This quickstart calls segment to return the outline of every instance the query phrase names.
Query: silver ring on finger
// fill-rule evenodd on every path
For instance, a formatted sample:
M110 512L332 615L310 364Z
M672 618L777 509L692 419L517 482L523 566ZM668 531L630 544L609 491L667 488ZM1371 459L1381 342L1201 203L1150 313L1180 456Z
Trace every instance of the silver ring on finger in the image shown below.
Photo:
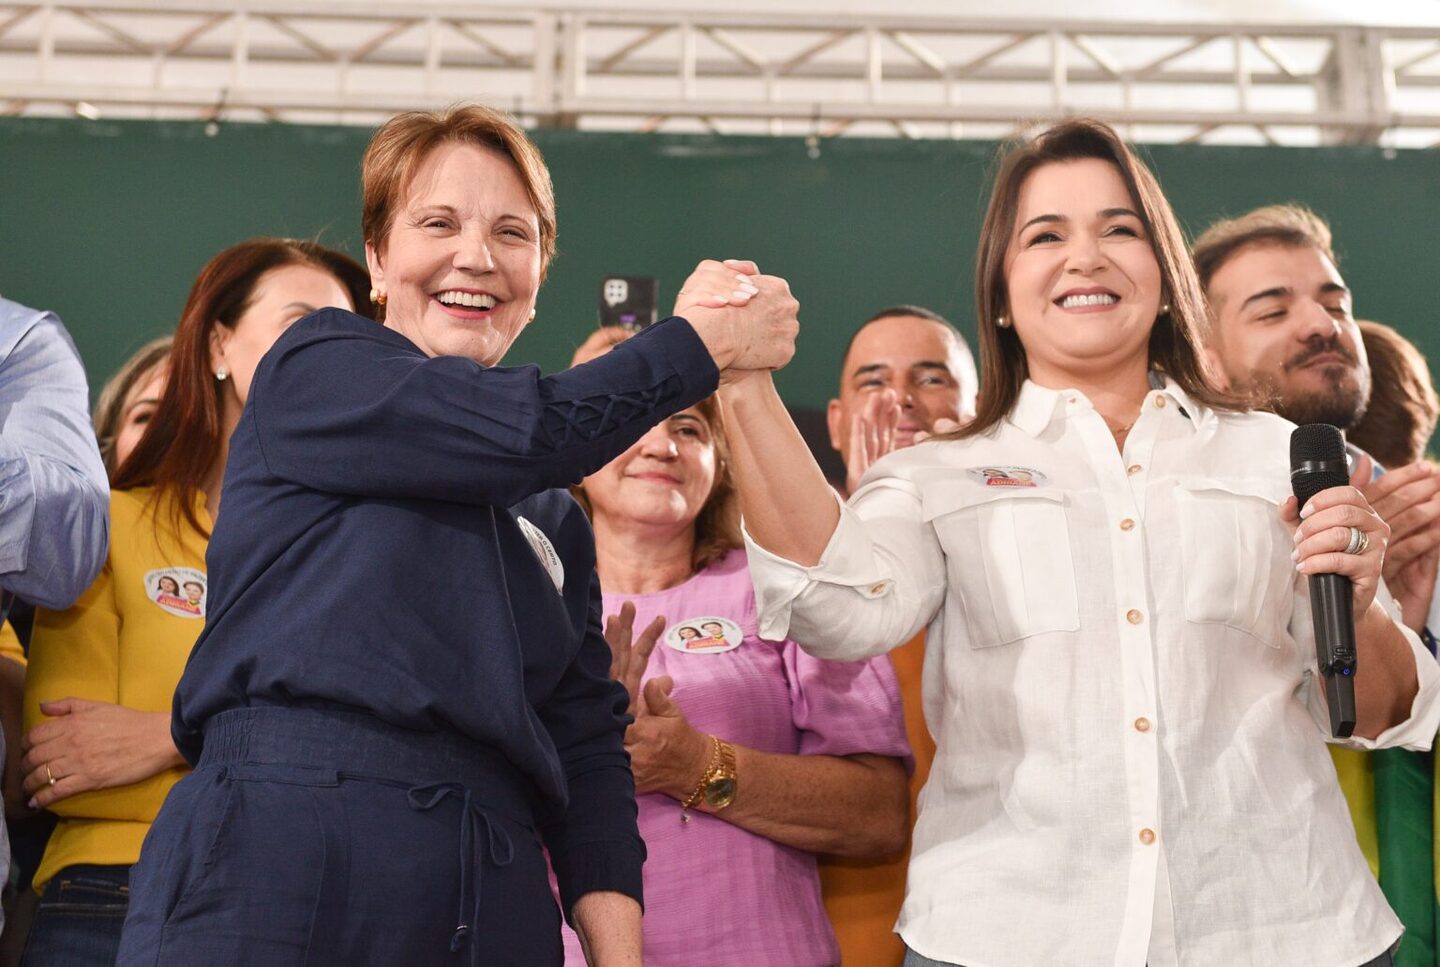
M1368 549L1370 541L1367 533L1357 527L1349 527L1350 539L1343 552L1347 554L1356 555L1362 554Z

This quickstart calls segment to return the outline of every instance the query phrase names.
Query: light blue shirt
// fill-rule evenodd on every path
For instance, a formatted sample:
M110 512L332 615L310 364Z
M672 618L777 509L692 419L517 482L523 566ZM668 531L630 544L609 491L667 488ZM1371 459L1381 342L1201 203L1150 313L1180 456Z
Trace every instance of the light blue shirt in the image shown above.
M34 310L0 297L0 588L41 606L57 610L70 606L98 575L108 551L108 485L88 412L88 390L82 362L60 319L52 312Z

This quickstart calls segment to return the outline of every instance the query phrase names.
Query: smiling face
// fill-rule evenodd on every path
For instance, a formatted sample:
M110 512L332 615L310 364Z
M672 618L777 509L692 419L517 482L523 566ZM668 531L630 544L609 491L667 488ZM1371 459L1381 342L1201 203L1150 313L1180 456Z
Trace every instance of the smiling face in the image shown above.
M229 374L226 382L233 396L229 403L243 405L248 396L248 389L260 360L290 325L321 307L353 308L348 292L334 275L311 265L291 264L269 270L258 278L245 309L232 327L217 323L211 331L211 366L214 371L223 363Z
M538 216L515 165L497 151L468 143L447 142L432 150L417 168L380 252L367 243L367 260L374 286L386 295L385 325L403 334L429 356L460 355L490 366L498 362L530 320L541 278L541 253Z
M583 481L596 524L625 522L678 527L692 526L715 486L717 468L716 452L711 428L698 408L692 406L660 423L616 459Z
M1028 175L1018 194L1016 228L1005 253L1004 272L1009 316L1025 352L1031 378L1043 386L1063 388L1100 378L1124 368L1148 365L1148 341L1161 304L1161 272L1135 200L1131 197L1117 167L1108 161L1088 159L1045 164Z
M912 446L917 430L929 432L938 418L960 421L973 417L976 386L974 363L961 347L957 334L948 325L917 316L888 316L869 323L858 331L845 358L839 396L830 402L827 417L831 445L848 459L851 423L870 396L887 388L894 390L902 409L896 433L896 449Z
M1363 341L1352 313L1351 296L1335 264L1315 247L1257 243L1238 248L1214 273L1207 289L1214 321L1210 343L1211 355L1232 391L1254 395L1260 404L1299 424L1321 422L1347 428L1360 418L1368 401L1371 378Z

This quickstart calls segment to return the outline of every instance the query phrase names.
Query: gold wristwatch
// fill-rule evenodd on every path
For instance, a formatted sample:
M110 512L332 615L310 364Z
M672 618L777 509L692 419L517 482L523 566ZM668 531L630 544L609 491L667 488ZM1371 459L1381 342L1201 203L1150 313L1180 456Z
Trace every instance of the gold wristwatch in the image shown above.
M682 804L682 822L689 822L688 811L702 801L712 810L718 811L730 805L736 797L738 790L735 750L733 746L711 735L712 751L707 768L691 794Z

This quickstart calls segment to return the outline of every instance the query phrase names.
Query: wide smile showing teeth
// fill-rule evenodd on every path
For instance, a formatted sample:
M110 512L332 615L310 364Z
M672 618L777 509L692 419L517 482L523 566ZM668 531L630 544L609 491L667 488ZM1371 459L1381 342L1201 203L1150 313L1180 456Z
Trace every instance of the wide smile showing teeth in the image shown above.
M498 301L491 295L452 290L448 290L438 293L435 297L441 304L484 310L493 309Z
M1059 300L1059 305L1065 309L1092 306L1114 305L1120 301L1118 297L1109 293L1092 293L1090 294L1076 294L1068 295Z

